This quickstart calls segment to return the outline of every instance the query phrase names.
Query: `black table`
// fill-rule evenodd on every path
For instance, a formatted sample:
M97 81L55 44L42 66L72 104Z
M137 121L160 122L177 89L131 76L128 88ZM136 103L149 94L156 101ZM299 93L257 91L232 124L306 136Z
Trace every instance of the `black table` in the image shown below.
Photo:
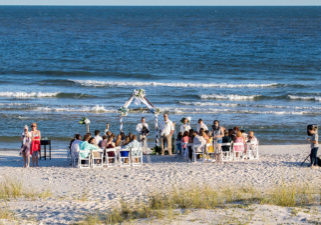
M49 148L48 147L49 153L49 158L51 161L51 140L41 140L40 142L41 146L44 146L44 158L46 161L47 155L47 145ZM40 160L41 158L41 150L40 152Z

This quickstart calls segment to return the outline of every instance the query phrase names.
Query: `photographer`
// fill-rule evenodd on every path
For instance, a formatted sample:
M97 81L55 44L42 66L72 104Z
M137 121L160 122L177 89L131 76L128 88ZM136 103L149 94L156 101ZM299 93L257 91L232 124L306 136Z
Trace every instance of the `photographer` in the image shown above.
M141 123L138 123L136 127L136 131L137 131L139 135L139 139L142 143L142 145L144 149L147 148L147 136L149 133L149 127L147 123L146 122L145 117L142 117L141 119Z
M318 142L318 129L316 125L312 125L308 126L308 135L312 137L307 139L310 142L311 146L311 151L310 155L311 163L311 168L315 168L313 167L317 166L317 160Z

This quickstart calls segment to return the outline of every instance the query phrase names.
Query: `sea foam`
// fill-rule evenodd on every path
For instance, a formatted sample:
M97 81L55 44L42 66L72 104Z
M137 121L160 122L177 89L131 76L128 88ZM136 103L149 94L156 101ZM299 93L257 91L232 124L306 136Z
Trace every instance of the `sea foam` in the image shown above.
M129 82L119 81L108 81L86 80L70 80L72 81L83 86L94 87L116 86L131 86L135 87L146 86L157 86L174 87L189 88L187 87L198 88L241 88L245 87L250 88L260 88L273 87L279 85L276 83L256 84L252 83L246 84L239 84L217 83L200 83L178 82L147 82L149 81L143 82L133 82L127 81Z

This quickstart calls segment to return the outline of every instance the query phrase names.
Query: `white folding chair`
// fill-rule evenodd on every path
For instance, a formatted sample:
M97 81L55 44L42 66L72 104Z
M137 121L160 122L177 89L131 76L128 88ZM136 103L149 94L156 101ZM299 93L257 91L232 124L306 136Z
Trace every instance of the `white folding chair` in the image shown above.
M71 150L68 145L66 148L67 162L69 162L72 166L73 164L73 162Z
M72 151L71 156L72 167L76 167L78 165L79 157L79 152L73 152Z
M91 154L90 154L86 157L82 157L82 154L79 153L78 162L78 168L90 168L91 166Z
M118 152L120 149L120 147L114 147L116 148L112 148L106 149L105 153L105 157L104 166L111 167L116 166L118 161L117 158L118 160Z
M240 143L242 142L238 143L234 143L232 144L233 152L233 160L237 161L245 159L244 158L244 152L245 148L244 143Z
M99 167L103 167L103 151L92 151L91 154L91 167L94 168Z
M204 152L206 147L206 143L205 145L203 144L197 145L193 144L192 147L193 153L192 157L193 155L192 159L193 157L193 162L197 162L198 155L199 156L201 157L201 162L204 162L205 160L205 156Z
M131 154L130 150L126 149L122 149L124 150L120 150L119 153L119 163L121 167L124 166L130 166L131 164Z
M231 143L222 143L221 146L221 153L222 161L228 162L226 161L232 161L232 156Z
M130 152L131 158L131 165L134 166L142 166L143 164L143 155L142 148L140 147L138 148L132 148Z
M258 142L256 143L247 143L246 156L249 160L258 160L259 158L258 143Z
M212 162L213 162L215 158L215 148L213 142L213 140L211 143L207 143L206 146L206 153L205 151L206 156L206 160ZM211 152L210 150L211 148Z

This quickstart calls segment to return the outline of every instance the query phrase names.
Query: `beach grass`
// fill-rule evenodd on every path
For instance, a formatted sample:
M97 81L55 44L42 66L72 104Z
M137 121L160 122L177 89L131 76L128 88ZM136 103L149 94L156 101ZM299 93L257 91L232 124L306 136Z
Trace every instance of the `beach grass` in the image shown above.
M0 220L15 220L15 218L14 213L7 209L7 207L2 207L4 208L0 208Z
M189 188L177 188L168 193L157 193L150 195L146 202L131 204L127 204L122 202L120 207L113 209L105 213L88 214L79 224L85 225L96 224L116 224L124 222L128 222L133 220L150 218L153 219L163 219L166 214L166 219L174 218L177 214L182 214L191 210L202 209L213 209L229 207L246 207L252 204L263 204L274 205L284 207L302 207L320 204L321 188L314 187L307 185L287 184L283 184L266 190L260 190L253 187L249 187L233 188L229 187L225 188L214 188L207 186L198 186L194 185Z
M23 188L23 183L19 180L7 177L3 177L5 178L0 182L0 200L4 200L7 201L11 199L23 198L30 199L35 199L40 198L44 199L52 197L53 193L49 190L47 190L40 192L30 191L34 189L30 188L28 190Z
M7 177L5 177L0 183L0 199L5 200L7 200L11 198L17 198L23 196L23 189L22 182L21 182L17 180L11 179Z

